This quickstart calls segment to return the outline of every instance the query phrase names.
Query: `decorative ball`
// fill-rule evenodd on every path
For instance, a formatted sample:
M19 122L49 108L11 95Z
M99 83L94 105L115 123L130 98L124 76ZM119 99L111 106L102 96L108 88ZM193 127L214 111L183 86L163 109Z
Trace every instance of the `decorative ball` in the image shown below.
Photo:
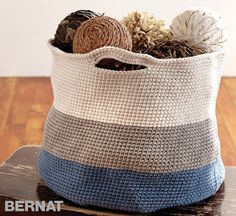
M54 46L55 46L66 52L73 52L72 46L74 37L75 31L83 22L93 17L100 16L100 14L95 13L89 10L79 10L70 14L60 22L56 31L56 33L54 37Z
M132 50L132 39L130 34L126 27L116 20L112 18L105 16L95 17L90 19L82 24L77 30L73 42L73 51L76 53L87 53L98 48L106 46L112 46L117 47L128 50Z
M170 32L174 39L181 40L186 40L190 46L194 46L198 47L202 49L206 52L213 52L218 50L225 46L227 41L226 27L221 17L214 12L204 9L198 8L200 9L190 9L185 11L181 14L174 18L170 27Z
M133 45L133 49L132 51L140 53L144 53L146 50L151 48L159 41L164 39L168 39L170 35L167 29L165 29L164 25L164 21L158 19L151 15L146 12L136 12L138 11L130 13L125 17L123 18L122 23L127 27L129 31L132 36Z
M159 58L163 58L167 59L172 58L181 58L193 56L205 53L200 48L192 46L190 46L185 42L187 41L171 40L166 40L157 44L151 49L147 51L147 54L151 55L154 57Z

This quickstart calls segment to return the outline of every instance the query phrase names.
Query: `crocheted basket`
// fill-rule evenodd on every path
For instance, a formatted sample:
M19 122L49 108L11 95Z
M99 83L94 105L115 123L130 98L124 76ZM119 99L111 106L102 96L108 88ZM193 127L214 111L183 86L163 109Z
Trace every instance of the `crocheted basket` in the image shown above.
M41 175L48 186L58 194L80 205L93 205L112 209L136 212L151 212L163 208L194 203L212 195L218 190L224 179L224 168L220 155L220 145L218 137L215 111L216 99L220 80L222 64L225 56L225 50L181 59L157 59L147 55L134 53L114 47L104 47L86 54L69 54L62 51L48 43L53 55L53 67L51 77L54 99L54 103L49 112L45 126L44 139L39 158L39 166ZM95 67L97 62L105 58L113 58L125 63L143 65L145 69L134 71L114 71Z

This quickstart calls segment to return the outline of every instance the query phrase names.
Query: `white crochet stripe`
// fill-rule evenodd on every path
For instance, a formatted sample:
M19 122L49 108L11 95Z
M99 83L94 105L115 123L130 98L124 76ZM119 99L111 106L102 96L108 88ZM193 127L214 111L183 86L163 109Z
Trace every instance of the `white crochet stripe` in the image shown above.
M53 70L51 76L54 96L55 98L54 107L61 112L68 115L84 119L109 123L134 126L158 127L175 126L203 121L214 116L215 112L215 105L219 82L221 68L224 56L223 52L199 55L199 56L181 59L161 60L155 59L146 55L135 54L116 48L108 47L95 52L83 55L72 55L63 53L54 48L51 48L54 57ZM96 68L94 65L98 60L108 56L131 63L141 63L149 68L136 71L115 71ZM135 57L132 61L131 57ZM138 57L132 55L138 55Z

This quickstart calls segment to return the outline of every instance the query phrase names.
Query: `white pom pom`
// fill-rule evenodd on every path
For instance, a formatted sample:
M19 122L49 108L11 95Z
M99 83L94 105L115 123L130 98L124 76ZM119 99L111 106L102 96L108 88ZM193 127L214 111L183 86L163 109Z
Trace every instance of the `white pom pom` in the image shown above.
M201 8L191 9L185 11L181 14L174 18L170 27L170 32L174 39L183 40L188 41L189 45L198 47L202 49L207 52L213 52L225 47L227 42L227 38L226 27L221 17L214 12Z

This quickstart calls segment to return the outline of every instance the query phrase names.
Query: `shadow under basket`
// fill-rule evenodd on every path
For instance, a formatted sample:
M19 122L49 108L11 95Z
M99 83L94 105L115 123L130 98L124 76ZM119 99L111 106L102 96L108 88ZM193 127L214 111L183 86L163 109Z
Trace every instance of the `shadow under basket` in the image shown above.
M54 96L54 102L49 112L45 126L43 143L39 157L39 165L40 173L46 184L59 195L79 205L90 205L117 210L123 210L131 212L151 212L165 208L194 203L204 199L216 193L224 179L224 168L220 155L220 149L215 112L216 99L221 75L221 70L225 55L225 50L181 59L157 59L148 55L135 53L112 47L104 47L85 54L75 54L65 53L52 45L49 40L49 46L53 56L53 63L51 79ZM107 58L116 60L124 63L144 66L141 70L117 71L95 67L98 62Z

